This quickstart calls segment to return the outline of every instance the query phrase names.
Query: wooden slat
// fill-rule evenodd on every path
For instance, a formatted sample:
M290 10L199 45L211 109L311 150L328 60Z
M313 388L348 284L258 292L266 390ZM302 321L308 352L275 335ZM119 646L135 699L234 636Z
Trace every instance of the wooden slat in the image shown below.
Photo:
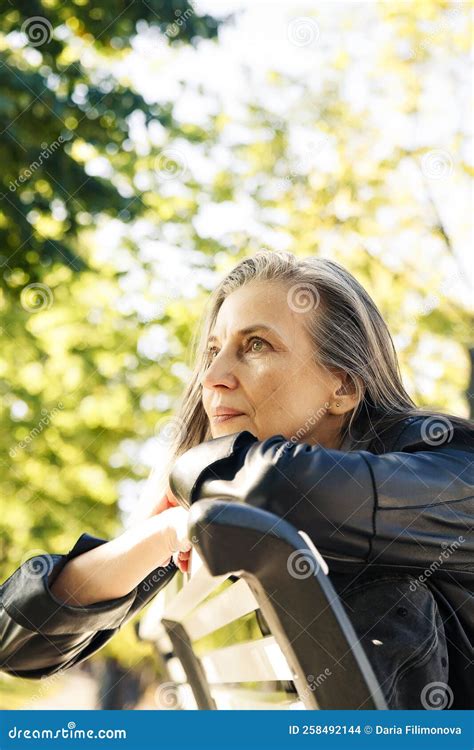
M213 697L219 710L304 710L304 706L297 696L283 693L267 691L263 692L240 688L226 688L221 686L217 686L212 689Z
M202 663L209 683L226 683L273 680L292 680L294 677L274 637L268 636L261 639L237 644L210 652L201 658Z
M165 631L162 636L158 638L155 642L158 649L160 653L164 656L173 653L173 646L169 637Z
M230 574L214 577L208 572L204 564L179 592L167 606L163 618L169 620L181 623L187 615L223 582L228 579Z
M188 569L188 580L196 575L199 569L204 565L205 565L196 548L192 548L189 560Z
M191 640L196 640L224 626L237 619L258 609L259 605L246 582L241 579L199 607L186 618L182 622Z
M197 706L195 698L191 686L187 683L178 685L179 707L183 710L197 710Z
M173 657L167 661L167 667L171 678L174 682L179 683L187 683L187 677L183 668L181 662L177 657Z
M150 607L144 614L139 624L139 637L144 640L157 641L163 637L166 633L165 629L161 623L162 609L160 608Z

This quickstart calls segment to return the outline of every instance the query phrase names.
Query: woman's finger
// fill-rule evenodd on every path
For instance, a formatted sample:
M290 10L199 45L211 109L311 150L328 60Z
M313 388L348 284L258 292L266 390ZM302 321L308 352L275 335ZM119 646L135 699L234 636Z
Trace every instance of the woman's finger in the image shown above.
M188 572L189 565L190 551L184 552L173 553L173 560L176 566L183 572Z
M172 492L170 486L169 488L169 484L166 491L166 496L171 506L175 506L179 505L179 501Z

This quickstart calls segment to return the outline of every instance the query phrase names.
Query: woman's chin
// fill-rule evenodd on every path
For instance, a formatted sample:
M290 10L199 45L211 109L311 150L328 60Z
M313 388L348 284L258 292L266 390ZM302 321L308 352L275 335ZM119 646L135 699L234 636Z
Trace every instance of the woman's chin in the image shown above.
M229 435L234 434L243 430L250 429L249 421L246 417L246 415L239 415L239 417L212 424L211 433L214 438L223 437Z

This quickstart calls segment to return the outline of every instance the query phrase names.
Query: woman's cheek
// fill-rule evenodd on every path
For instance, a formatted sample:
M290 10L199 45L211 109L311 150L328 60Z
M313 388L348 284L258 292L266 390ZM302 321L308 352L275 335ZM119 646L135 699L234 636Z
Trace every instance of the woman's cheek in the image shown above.
M257 358L259 360L255 360L251 368L253 375L253 379L256 384L258 383L260 387L272 387L272 383L282 383L282 380L285 376L285 368L277 365L272 357L268 355Z

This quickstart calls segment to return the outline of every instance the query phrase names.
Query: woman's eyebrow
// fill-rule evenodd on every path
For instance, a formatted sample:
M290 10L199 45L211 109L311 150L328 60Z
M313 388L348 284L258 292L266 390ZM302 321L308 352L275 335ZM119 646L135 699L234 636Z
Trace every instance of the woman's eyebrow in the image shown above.
M241 329L235 333L238 335L247 335L254 332L259 331L266 331L274 334L280 338L281 337L274 328L262 323L258 323L251 326ZM208 339L208 343L219 340L216 335L210 335Z

